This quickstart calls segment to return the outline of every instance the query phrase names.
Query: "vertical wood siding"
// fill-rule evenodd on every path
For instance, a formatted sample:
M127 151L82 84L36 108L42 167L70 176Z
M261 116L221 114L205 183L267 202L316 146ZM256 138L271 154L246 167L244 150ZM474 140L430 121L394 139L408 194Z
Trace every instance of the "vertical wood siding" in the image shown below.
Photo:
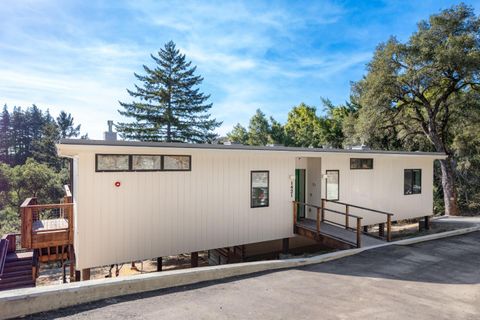
M293 155L284 154L187 150L180 153L192 155L192 170L185 172L95 172L95 152L79 153L77 183L77 229L76 239L77 269L150 258L277 239L292 236L292 218L289 175L294 174L295 163ZM250 174L251 170L270 170L270 206L263 208L250 208ZM157 149L148 149L148 154L180 154L178 150ZM142 153L135 149L129 149L129 153ZM120 187L113 186L116 181L122 182ZM114 153L123 153L120 149Z
M322 173L326 173L326 170L340 170L340 197L339 201L388 212L393 213L393 221L425 216L433 214L433 159L425 157L403 156L396 157L388 156L328 155L322 156ZM422 194L404 195L404 169L422 169ZM359 209L351 208L350 213L365 217L361 224L368 225L386 221L386 217ZM374 158L373 169L350 170L350 158L363 158ZM345 217L329 214L330 219L343 223ZM344 206L329 203L328 207L344 212ZM322 183L322 196L325 197L325 179ZM356 223L352 218L349 225Z
M295 167L307 169L306 182L306 201L318 205L325 194L325 180L321 177L328 170L340 170L340 201L394 213L394 220L418 217L432 214L433 193L433 158L420 156L370 155L328 153L261 152L237 150L212 150L109 146L80 146L67 154L75 155L75 180L74 193L76 205L75 249L78 269L204 250L279 239L293 236L292 209L290 190L290 176L295 174ZM191 172L95 172L95 153L142 154L183 154L192 156ZM250 208L250 174L251 170L268 170L270 191L269 208ZM422 193L417 195L403 195L404 169L422 169ZM374 158L374 170L350 170L350 157ZM363 225L383 222L384 217L352 208L350 213L364 216ZM343 223L344 217L331 215L330 219ZM343 211L345 207L329 204L331 208ZM116 181L121 181L121 188L113 186ZM306 215L314 218L314 212Z

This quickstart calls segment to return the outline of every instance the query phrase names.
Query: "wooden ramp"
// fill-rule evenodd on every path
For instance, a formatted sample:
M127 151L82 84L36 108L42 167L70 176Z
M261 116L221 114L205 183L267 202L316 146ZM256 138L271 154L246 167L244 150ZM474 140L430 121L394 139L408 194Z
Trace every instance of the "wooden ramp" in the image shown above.
M343 248L351 247L357 247L357 235L356 230L348 229L344 227L337 226L327 222L322 222L318 233L317 231L317 221L310 219L302 219L296 223L296 233L314 240L335 246L339 246ZM366 247L373 246L385 243L383 240L361 233L360 236L361 246Z
M320 206L296 201L293 201L293 211L294 233L307 237L328 246L336 248L347 248L378 245L391 240L391 224L393 214L379 210L367 208L347 203L322 199L322 203ZM375 237L368 235L368 226L362 223L363 216L356 214L351 214L350 209L353 208L366 211L383 216L386 222L379 223L379 235L382 237ZM315 215L316 219L300 217L296 214L299 212L307 212L307 209ZM341 211L327 207L327 203L333 203L336 205L344 206L344 211ZM325 213L336 215L341 218L335 221L327 219ZM385 224L387 227L387 236L382 238L384 234L382 231ZM343 224L339 223L338 220L344 220Z

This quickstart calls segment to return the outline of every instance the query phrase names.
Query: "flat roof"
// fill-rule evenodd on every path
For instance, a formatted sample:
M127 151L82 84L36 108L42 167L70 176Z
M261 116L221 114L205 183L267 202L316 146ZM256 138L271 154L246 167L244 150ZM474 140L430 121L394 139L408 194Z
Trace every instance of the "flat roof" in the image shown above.
M347 149L313 148L297 147L275 146L254 146L238 144L227 145L219 144L201 144L183 143L161 142L126 141L122 140L111 141L103 140L76 139L61 139L59 145L66 145L99 146L112 146L135 147L147 147L170 148L182 148L203 149L226 150L240 150L263 151L303 152L324 153L352 153L361 154L410 155L438 156L440 158L446 157L446 153L436 152L426 152L416 151L412 152L408 151L394 151L361 149Z

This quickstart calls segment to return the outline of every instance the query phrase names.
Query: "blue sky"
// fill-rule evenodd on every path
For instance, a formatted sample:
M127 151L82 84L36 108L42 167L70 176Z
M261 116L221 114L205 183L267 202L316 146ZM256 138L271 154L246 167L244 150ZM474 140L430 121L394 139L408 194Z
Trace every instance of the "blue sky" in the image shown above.
M302 102L316 106L321 110L320 98L325 97L338 104L348 100L351 82L361 78L376 46L393 34L403 42L415 30L417 21L460 2L439 0L411 1L219 1L97 1L3 0L0 9L0 104L14 105L26 107L34 103L56 115L61 109L70 112L91 138L101 138L108 119L120 121L118 101L130 101L126 88L132 88L135 81L133 72L141 72L143 64L153 65L149 55L172 39L205 79L201 90L211 95L212 114L224 124L217 131L224 135L237 121L245 125L257 107L283 123L290 108ZM478 15L479 1L464 1L474 7Z

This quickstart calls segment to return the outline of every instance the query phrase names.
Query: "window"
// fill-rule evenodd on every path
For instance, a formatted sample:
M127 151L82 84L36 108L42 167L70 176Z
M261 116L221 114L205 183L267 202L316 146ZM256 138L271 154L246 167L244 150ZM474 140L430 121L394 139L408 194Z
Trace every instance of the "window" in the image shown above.
M129 171L129 155L102 155L98 154L96 157L96 171Z
M155 170L161 170L161 156L159 155L133 155L132 158L132 170L140 170L138 171L144 170L148 171Z
M163 170L170 171L188 171L191 169L190 166L191 159L190 156L178 156L174 155L170 156L171 155L166 155L164 156L163 157Z
M133 171L191 171L191 155L127 155L105 154L96 154L96 172Z
M326 180L326 199L329 200L335 200L333 201L339 200L339 170L326 170L327 179Z
M373 159L369 158L351 158L350 161L350 169L373 169Z
M421 194L421 169L405 169L404 172L404 194L406 195L417 194Z
M251 208L264 207L269 207L269 171L251 171Z

